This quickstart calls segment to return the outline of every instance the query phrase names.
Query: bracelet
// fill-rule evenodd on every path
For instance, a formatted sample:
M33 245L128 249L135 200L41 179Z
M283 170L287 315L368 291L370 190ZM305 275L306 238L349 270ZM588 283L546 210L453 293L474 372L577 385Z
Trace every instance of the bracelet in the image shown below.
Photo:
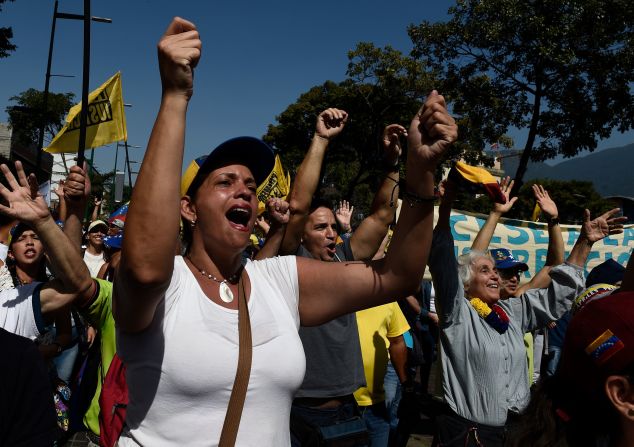
M417 205L430 202L435 202L438 198L435 196L420 196L416 194L412 193L408 191L403 191L403 197L408 201L410 208L412 208Z
M558 217L554 217L556 218L549 218L547 219L547 223L549 227L559 225L560 222Z
M330 141L329 138L319 135L315 133L314 136L315 137L319 138L328 142Z
M63 350L63 346L59 343L58 342L54 342L50 344L52 345L56 345L57 346L57 350L56 355L57 356L61 354Z

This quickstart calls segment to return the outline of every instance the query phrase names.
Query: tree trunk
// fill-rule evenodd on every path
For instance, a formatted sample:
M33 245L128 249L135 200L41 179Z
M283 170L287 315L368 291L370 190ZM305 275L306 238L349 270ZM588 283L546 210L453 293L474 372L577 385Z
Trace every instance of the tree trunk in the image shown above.
M528 136L525 145L514 179L515 183L511 195L513 196L517 196L519 190L523 184L523 178L526 172L528 163L532 152L537 131L540 115L542 92L542 84L538 77L536 85L532 117Z

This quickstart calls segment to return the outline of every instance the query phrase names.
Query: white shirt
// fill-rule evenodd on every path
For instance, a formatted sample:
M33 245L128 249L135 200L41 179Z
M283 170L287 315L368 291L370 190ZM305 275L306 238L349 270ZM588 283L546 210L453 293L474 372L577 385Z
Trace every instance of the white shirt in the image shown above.
M39 291L34 295L34 289L42 283L34 282L27 285L16 288L12 288L0 291L0 327L10 332L33 340L39 336L44 331L39 298Z
M151 326L139 334L117 333L118 352L127 367L127 379L130 400L127 410L127 430L119 440L119 446L217 446L236 372L238 356L238 330L237 311L225 308L211 301L204 293L181 256L175 259L173 276L164 299L158 307ZM289 418L292 398L304 378L305 358L298 332L299 327L297 270L295 256L288 256L247 263L245 268L252 286L248 304L252 330L253 352L251 373L236 444L240 446L290 446Z
M96 278L102 265L105 264L104 253L96 255L89 253L87 249L84 253L83 259L89 270L91 277Z

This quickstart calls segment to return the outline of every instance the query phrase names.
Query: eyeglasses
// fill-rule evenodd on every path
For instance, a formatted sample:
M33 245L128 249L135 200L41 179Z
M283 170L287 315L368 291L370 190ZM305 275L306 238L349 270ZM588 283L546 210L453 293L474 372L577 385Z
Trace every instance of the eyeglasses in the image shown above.
M511 279L515 277L520 278L521 274L520 270L516 269L504 270L499 269L498 272L499 276L503 279L507 280Z

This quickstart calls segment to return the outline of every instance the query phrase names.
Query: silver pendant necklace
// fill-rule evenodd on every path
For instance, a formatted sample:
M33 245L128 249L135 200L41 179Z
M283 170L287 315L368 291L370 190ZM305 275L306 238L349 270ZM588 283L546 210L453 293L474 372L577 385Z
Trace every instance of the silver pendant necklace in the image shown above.
M226 303L230 303L234 300L234 296L228 284L229 283L235 283L238 279L238 277L242 267L233 275L227 279L221 280L217 278L213 275L200 268L195 265L188 255L188 258L192 265L205 277L218 283L219 283L219 295L222 301Z

